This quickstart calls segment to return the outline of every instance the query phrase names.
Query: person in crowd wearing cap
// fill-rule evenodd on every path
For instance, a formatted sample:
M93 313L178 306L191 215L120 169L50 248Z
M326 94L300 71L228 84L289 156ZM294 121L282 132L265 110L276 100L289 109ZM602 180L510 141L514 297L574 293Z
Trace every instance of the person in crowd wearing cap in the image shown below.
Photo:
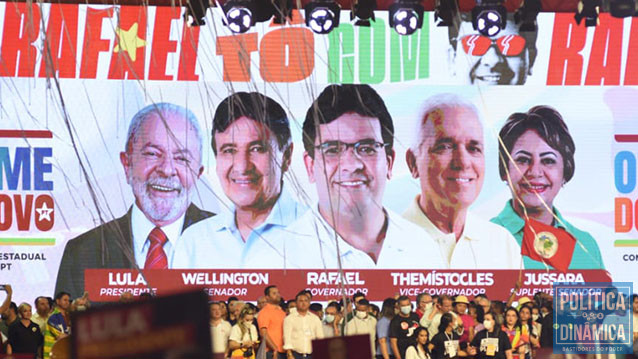
M453 308L454 312L462 321L464 330L460 337L460 343L466 343L470 342L473 338L474 334L474 318L467 313L469 302L468 297L461 295L455 297L453 304Z
M379 319L376 326L377 342L376 359L387 359L394 358L394 356L388 340L389 334L390 324L395 315L396 300L393 298L386 298L383 302Z
M344 335L370 334L371 352L375 356L375 346L374 344L376 336L376 329L377 321L373 316L369 314L369 301L364 297L355 302L355 315L346 325Z

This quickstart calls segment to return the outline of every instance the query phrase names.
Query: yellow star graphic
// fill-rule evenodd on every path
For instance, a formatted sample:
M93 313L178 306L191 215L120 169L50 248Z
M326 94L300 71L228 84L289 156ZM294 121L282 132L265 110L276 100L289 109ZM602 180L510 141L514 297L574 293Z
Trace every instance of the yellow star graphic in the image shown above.
M115 30L118 37L118 44L114 47L114 52L117 53L121 50L127 52L131 60L132 61L136 61L136 56L137 48L146 46L146 41L138 37L138 23L134 23L129 30L123 30L119 27Z

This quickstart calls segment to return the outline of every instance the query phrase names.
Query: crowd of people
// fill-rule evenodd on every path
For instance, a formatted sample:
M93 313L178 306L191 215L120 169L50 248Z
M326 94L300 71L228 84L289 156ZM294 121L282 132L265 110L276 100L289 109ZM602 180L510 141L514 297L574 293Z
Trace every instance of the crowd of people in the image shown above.
M351 297L325 302L314 302L310 291L302 290L292 299L285 301L276 286L265 287L264 295L257 299L256 304L231 297L224 301L211 301L209 306L213 358L256 358L259 351L264 351L267 359L289 359L312 358L312 340L351 335L369 335L371 357L378 359L450 359L463 357L476 358L528 359L536 358L536 350L544 347L551 348L553 341L553 297L540 291L532 298L522 297L514 304L514 294L506 302L479 295L470 300L465 296L434 295L422 293L413 300L405 295L385 299L380 307L370 302L361 291ZM7 296L0 308L0 354L26 354L49 358L53 343L71 334L70 312L87 308L91 304L86 295L73 301L67 292L57 293L54 298L41 296L34 299L35 313L29 303L12 303L12 287L6 285ZM634 340L638 334L638 295L632 295L632 303ZM119 298L122 303L150 298L148 292L138 299L128 291Z

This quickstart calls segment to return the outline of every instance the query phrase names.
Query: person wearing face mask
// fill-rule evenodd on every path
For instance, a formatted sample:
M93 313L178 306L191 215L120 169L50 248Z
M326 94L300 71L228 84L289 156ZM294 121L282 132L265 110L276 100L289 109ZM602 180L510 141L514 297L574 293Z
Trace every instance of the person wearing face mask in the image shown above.
M388 338L391 320L395 317L396 300L393 298L386 298L383 302L381 312L381 318L378 320L376 328L377 338L377 342L376 359L390 359L394 357Z
M459 341L460 337L454 330L455 326L455 319L451 312L442 315L438 328L438 333L434 335L429 346L432 353L432 359L452 359L460 357L466 357L467 353L463 350L461 350Z
M355 316L346 324L344 335L349 335L370 334L371 352L374 358L375 352L375 348L374 343L376 335L376 328L377 320L369 314L369 300L365 299L359 299L356 303Z
M510 341L506 333L504 333L496 323L492 313L486 313L483 323L485 329L477 333L473 339L468 350L469 354L476 359L512 359L512 350Z
M429 335L426 328L420 327L415 330L416 341L406 349L406 359L431 359L429 347Z
M340 332L338 322L340 321L340 317L339 313L340 311L340 307L338 303L333 301L328 304L325 310L325 314L323 320L323 325L324 337L328 338L338 336L340 335Z
M419 294L416 299L418 307L415 311L415 313L420 317L418 318L422 318L425 313L427 313L432 310L433 306L433 300L431 295L426 292L422 292L424 293Z
M257 330L253 323L255 313L254 309L247 305L244 305L240 311L237 322L231 329L228 348L231 352L231 359L255 358L255 352L257 348L258 340L258 335Z
M405 358L405 353L407 348L415 338L414 332L419 326L419 319L417 314L413 312L410 299L406 296L400 296L397 301L400 312L391 320L389 334L390 342L393 354L396 359L401 359Z

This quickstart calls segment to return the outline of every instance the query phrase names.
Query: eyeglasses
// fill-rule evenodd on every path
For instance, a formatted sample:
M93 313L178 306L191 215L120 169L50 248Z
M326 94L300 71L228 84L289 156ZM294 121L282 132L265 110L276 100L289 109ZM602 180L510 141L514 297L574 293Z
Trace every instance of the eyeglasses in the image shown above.
M362 140L355 143L347 143L339 141L328 141L314 147L321 151L322 155L329 158L335 158L340 156L351 147L353 148L356 155L361 158L369 158L376 157L379 151L390 144L380 142L370 139Z
M516 35L507 35L494 39L480 35L466 35L461 38L464 51L468 54L474 56L483 56L493 45L497 46L501 54L505 56L517 56L521 54L525 47L526 41L522 36Z

